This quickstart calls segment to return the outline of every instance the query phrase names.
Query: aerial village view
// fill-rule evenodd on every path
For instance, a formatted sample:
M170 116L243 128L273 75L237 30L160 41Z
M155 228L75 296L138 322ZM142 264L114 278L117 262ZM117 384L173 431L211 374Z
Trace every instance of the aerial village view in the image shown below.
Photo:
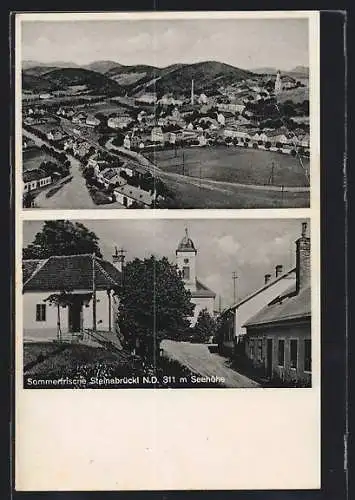
M24 387L29 389L92 388L217 388L310 387L312 382L311 327L311 279L309 221L297 219L214 219L203 220L159 219L135 220L25 221L23 228L23 365Z
M95 31L90 22L23 22L21 27L22 55L21 65L22 101L23 208L87 208L273 208L308 207L310 196L310 152L308 26L306 19L260 20L224 20L190 21L175 20L154 22L154 36L150 21L95 21Z

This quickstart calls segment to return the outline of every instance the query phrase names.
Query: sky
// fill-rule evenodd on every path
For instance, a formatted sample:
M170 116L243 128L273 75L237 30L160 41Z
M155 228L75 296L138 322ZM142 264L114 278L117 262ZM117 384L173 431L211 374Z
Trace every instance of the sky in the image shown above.
M265 19L174 20L55 21L22 21L22 59L44 62L69 61L83 65L96 60L112 60L125 65L145 64L162 67L177 63L190 63L213 60L226 63L244 69L250 69L262 67L275 67L281 70L289 70L299 65L309 66L308 45L308 19Z
M104 258L112 262L112 256L115 246L126 249L126 262L136 257L143 258L153 254L159 257L166 256L170 262L175 263L175 251L187 228L197 250L197 277L221 298L222 309L233 302L233 286L232 273L236 272L238 277L236 285L238 300L264 285L264 276L268 273L275 275L275 265L282 264L285 271L295 266L295 242L301 233L301 224L305 219L255 219L249 220L227 219L201 219L197 220L165 219L133 220L79 220L100 238L99 244ZM23 242L25 247L33 241L35 234L43 227L43 221L24 221ZM218 310L219 300L217 296L215 305Z

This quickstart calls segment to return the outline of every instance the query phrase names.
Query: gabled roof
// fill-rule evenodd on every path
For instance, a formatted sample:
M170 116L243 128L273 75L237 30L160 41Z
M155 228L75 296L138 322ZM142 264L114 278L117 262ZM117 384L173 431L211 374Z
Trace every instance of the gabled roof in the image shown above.
M309 318L311 317L311 289L310 285L303 289L297 294L290 289L281 296L271 302L254 316L248 320L244 326L248 327L253 326L259 326L284 321Z
M245 297L223 311L224 312L229 311L227 310L235 309L264 291L265 290L269 288L283 279L288 279L292 278L293 273L295 278L296 276L296 268L292 268L292 269L271 280L258 289L251 293L246 296ZM293 290L295 290L295 285L296 284L292 285Z
M36 291L81 290L92 290L93 284L93 258L91 254L85 254L81 255L61 256L54 256L41 260L23 260L23 292ZM102 259L95 258L95 281L96 289L103 290L119 285L121 280L121 273L110 263Z
M216 294L200 281L196 278L196 291L191 292L192 297L199 298L215 298Z

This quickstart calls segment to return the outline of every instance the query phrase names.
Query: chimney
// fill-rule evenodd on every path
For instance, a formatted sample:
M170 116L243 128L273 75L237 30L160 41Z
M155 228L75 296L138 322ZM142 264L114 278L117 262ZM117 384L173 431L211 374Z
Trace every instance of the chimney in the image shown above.
M298 293L310 283L310 238L307 234L307 229L308 225L307 222L303 222L302 225L301 236L296 242L296 289Z
M122 249L118 250L116 246L115 248L115 252L112 256L112 261L114 266L121 272L123 271L123 269L125 257L124 252L125 254L125 250Z
M271 279L271 274L265 274L264 278L265 280L265 284L267 284Z
M276 265L275 270L275 274L276 278L280 276L283 272L283 266L281 265Z

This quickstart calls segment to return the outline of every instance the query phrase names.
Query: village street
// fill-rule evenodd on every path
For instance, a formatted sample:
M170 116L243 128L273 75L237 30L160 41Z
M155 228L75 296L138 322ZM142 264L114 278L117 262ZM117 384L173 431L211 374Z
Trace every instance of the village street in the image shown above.
M203 344L194 344L186 342L177 342L169 340L163 340L160 345L162 351L162 355L177 361L182 365L189 369L193 373L205 377L222 377L226 380L223 385L230 388L248 388L259 387L259 384L232 369L228 367L228 360L215 353L210 352L207 345Z
M72 209L86 209L97 208L97 205L93 201L86 186L84 177L82 175L80 168L80 162L73 157L68 155L71 163L70 175L72 176L71 181L65 184L52 196L47 198L46 193L54 186L50 186L48 190L45 190L39 193L35 200L35 208ZM47 143L36 136L26 131L24 131L25 136L31 138L36 144L39 147ZM117 202L111 204L101 205L100 208L122 208L122 205Z

